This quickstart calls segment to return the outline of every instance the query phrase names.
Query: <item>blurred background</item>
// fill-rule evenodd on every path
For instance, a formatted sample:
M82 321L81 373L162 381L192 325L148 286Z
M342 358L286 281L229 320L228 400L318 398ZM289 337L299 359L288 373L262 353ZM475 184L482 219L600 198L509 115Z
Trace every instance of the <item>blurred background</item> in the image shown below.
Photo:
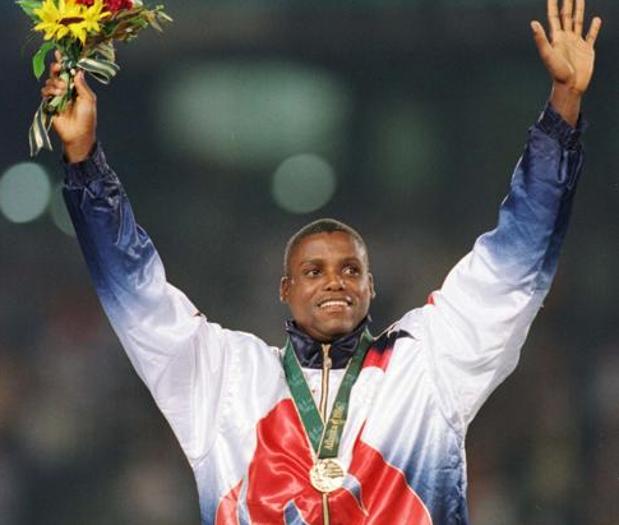
M110 161L123 180L140 221L155 240L172 283L184 290L203 312L226 327L253 332L273 344L282 345L285 310L277 300L284 242L298 227L320 216L333 216L351 223L367 238L379 294L371 310L375 333L427 298L481 232L491 229L527 132L545 103L550 85L531 40L529 20L545 20L544 0L177 1L167 0L167 10L175 19L162 36L150 31L119 51L120 75L105 89L91 81L99 96L99 136ZM0 158L0 525L113 524L198 525L200 516L191 472L170 430L128 362L96 300L58 190L63 178L59 150L28 159L27 133L40 94L29 63L36 44L26 45L30 22L12 2L1 3L3 68ZM619 173L618 6L615 0L590 0L587 11L603 16L596 74L585 104L587 161L556 282L529 336L519 368L486 404L472 426L468 439L471 518L475 525L617 525L619 521L619 213Z

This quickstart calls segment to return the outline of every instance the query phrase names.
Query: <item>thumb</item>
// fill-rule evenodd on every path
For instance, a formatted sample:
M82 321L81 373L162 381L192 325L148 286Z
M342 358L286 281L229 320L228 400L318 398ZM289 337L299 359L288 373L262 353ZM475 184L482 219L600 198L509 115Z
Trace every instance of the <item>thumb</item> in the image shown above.
M554 48L550 42L542 25L537 21L531 21L531 27L535 43L542 61L552 78L556 81L561 83L566 82L572 73L571 65L554 52Z
M78 97L93 101L97 99L95 94L86 82L84 70L80 69L77 73L74 78L74 84Z
M543 27L539 22L534 20L530 23L533 34L533 38L538 49L540 56L545 63L549 58L552 53L552 47L546 35L546 33Z

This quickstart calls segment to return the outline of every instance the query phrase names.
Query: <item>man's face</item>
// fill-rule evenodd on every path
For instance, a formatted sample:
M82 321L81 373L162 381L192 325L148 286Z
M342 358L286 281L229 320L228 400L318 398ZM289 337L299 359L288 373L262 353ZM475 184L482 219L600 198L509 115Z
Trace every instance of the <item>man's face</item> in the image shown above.
M348 233L339 231L314 234L303 238L289 255L288 275L283 277L280 286L280 299L287 303L294 319L299 327L316 340L323 342L332 341L354 329L368 313L370 302L374 295L373 279L368 270L367 254L361 245Z

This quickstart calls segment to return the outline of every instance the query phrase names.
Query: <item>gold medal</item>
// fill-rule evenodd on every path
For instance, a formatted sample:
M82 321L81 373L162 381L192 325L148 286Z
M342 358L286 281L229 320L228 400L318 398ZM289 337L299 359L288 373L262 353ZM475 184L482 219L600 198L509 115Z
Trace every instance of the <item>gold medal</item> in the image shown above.
M346 473L341 463L336 458L322 458L317 460L309 472L310 482L314 488L323 493L330 493L341 487L342 487Z

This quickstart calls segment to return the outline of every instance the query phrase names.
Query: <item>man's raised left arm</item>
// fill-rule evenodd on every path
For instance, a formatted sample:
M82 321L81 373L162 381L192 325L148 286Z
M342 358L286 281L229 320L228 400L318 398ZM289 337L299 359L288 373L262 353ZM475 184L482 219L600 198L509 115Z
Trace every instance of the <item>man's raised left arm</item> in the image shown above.
M493 389L514 369L530 326L549 289L556 270L559 252L566 232L576 184L582 167L580 102L593 74L594 44L601 25L600 18L594 18L587 36L583 38L584 0L564 0L560 14L557 0L547 0L551 40L538 22L531 23L535 41L543 61L554 82L549 103L538 121L530 130L527 144L513 174L509 193L501 205L497 227L478 238L472 251L455 266L439 291L433 293L428 305L423 310L428 365L446 414L463 431ZM416 322L412 311L402 322Z

